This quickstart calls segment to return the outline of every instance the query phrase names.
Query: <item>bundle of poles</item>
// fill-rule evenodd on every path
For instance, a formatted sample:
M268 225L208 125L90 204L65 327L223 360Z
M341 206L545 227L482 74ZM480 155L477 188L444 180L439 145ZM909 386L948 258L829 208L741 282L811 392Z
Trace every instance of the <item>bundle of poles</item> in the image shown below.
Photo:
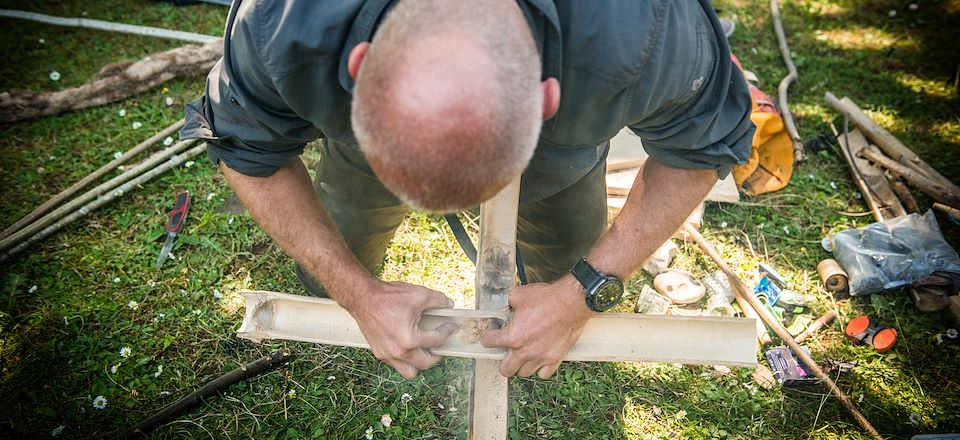
M176 167L205 151L206 143L195 145L196 140L187 140L176 143L153 153L139 163L123 171L118 175L78 195L81 191L113 171L120 169L125 162L147 151L167 137L175 134L185 123L182 119L152 136L53 197L9 227L0 232L0 262L5 262L38 241L43 239L110 202L138 188L143 184Z

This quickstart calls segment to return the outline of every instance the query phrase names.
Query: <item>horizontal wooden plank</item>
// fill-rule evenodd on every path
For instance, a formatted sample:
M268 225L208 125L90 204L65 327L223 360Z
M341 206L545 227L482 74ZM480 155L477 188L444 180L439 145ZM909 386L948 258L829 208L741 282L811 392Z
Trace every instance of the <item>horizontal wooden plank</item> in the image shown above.
M590 319L577 343L564 360L577 361L631 361L755 367L757 350L754 319L742 318L601 313ZM245 318L237 336L258 342L267 339L282 339L343 346L369 348L366 341L352 317L332 300L273 292L242 292L246 302ZM507 351L483 347L477 339L487 320L502 322L509 318L506 310L437 309L426 312L421 321L422 328L434 328L446 322L455 321L462 327L441 347L432 351L438 355L483 359L503 359Z

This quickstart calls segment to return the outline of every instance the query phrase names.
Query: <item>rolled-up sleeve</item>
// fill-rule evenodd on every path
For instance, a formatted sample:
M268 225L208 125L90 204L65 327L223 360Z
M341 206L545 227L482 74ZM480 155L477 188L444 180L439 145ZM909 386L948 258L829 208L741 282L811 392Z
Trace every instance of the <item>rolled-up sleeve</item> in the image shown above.
M235 171L252 176L269 176L295 156L302 154L305 143L320 137L320 132L314 125L297 115L282 99L266 67L267 63L259 47L264 37L255 13L244 13L243 8L256 2L244 2L233 25L231 35L226 35L224 56L207 75L205 94L185 107L186 122L180 133L181 138L206 140L208 156L215 165L222 161Z
M643 116L628 126L642 139L644 148L650 156L667 165L678 168L715 169L721 179L727 176L735 165L745 163L749 157L755 128L750 119L751 101L748 89L740 71L733 65L725 42L718 41L718 37L708 21L697 28L697 43L684 47L672 47L669 40L665 41L663 50L664 58L652 68L645 82L645 89L654 91L653 96L659 98L645 101L647 108L641 109Z

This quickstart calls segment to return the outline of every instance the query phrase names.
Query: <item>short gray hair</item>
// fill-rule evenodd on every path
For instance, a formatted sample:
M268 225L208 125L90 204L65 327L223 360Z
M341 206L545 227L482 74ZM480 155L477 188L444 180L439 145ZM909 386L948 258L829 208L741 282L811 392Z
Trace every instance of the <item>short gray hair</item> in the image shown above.
M533 155L542 123L541 63L533 37L515 2L511 0L401 0L390 12L375 35L358 74L351 113L353 128L361 149L377 175L392 192L414 207L437 212L449 212L473 206L489 198L521 173ZM417 80L403 76L409 67L418 73L426 68L410 53L427 42L449 41L450 37L461 38L477 48L480 54L467 65L458 64L454 67L469 76L474 72L482 72L483 79L457 91L471 97L468 104L454 107L450 113L436 119L438 108L400 106L399 93L405 86ZM460 87L455 78L441 78L438 82L452 81Z

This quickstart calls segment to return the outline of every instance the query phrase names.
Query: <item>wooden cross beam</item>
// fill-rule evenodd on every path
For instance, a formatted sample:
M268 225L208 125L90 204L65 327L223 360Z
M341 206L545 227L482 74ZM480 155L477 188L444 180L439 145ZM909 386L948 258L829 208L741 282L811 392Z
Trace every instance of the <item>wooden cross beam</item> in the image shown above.
M507 304L508 295L515 282L515 243L519 182L515 182L481 207L481 229L478 253L476 287L477 308L429 310L424 313L420 325L424 328L435 328L447 322L456 322L460 327L440 348L430 350L436 355L475 358L471 395L469 438L499 440L508 438L509 381L499 373L500 363L507 353L504 348L485 348L479 342L479 335L491 320L503 323L510 319ZM756 367L757 342L754 319L715 317L602 313L591 318L577 342L564 359L572 361L632 361ZM353 318L332 300L273 292L243 292L246 302L245 317L237 336L257 342L267 339L283 339L334 345L368 348L368 344Z

